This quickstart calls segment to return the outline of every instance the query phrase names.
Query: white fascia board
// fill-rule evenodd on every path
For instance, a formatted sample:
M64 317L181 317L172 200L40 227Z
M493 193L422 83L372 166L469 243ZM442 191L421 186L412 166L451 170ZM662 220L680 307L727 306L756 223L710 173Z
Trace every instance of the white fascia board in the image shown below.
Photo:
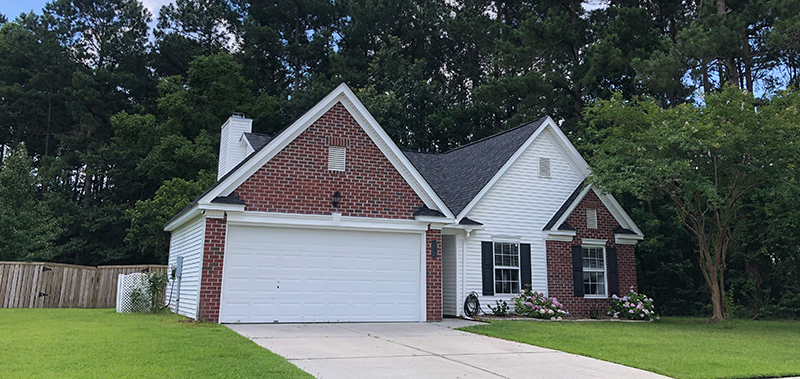
M188 222L193 220L193 219L202 215L196 203L192 208L182 214L177 218L169 222L165 225L163 230L169 232L175 230L184 224Z
M532 143L548 126L543 124L543 127L538 128L522 145L491 179L471 201L467 205L456 218L456 222L460 222L469 212L482 198L489 190L516 161ZM549 118L542 123L550 122Z
M236 204L214 203L198 203L199 209L204 210L211 210L228 211L239 212L245 210L245 204Z
M428 223L414 220L383 219L377 218L342 216L336 222L333 215L314 215L258 212L252 211L232 212L227 214L227 224L232 225L247 225L301 228L333 229L364 230L419 233L428 230Z
M393 165L429 208L436 209L450 218L454 217L451 211L445 206L443 202L402 153L346 84L342 83L291 125L282 133L272 140L244 165L240 167L199 201L210 203L211 199L221 196L227 196L284 148L338 102L342 103L357 120L361 118L364 122L360 124Z
M556 231L567 219L572 213L578 205L585 197L592 188L591 184L585 187L580 193L576 199L572 202L568 208L556 222L551 229L552 231Z
M430 216L415 216L416 221L432 223L450 224L454 222L453 218L442 217Z
M411 163L407 158L360 101L350 88L342 83L344 93L349 102L341 102L357 120L360 118L362 127L390 161L395 168L423 201L428 208L435 209L441 212L448 218L456 218L453 214L427 182Z

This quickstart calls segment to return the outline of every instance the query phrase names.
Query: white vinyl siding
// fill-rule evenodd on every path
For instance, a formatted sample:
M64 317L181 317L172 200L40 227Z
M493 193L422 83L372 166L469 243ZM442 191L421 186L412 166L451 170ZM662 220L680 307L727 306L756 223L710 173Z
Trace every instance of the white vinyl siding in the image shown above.
M459 304L463 304L464 299L472 290L482 295L481 241L489 241L506 238L511 238L531 245L532 290L547 293L546 245L542 235L542 228L550 219L583 179L572 167L555 143L557 137L547 129L538 137L531 144L466 216L484 224L484 229L475 231L465 241L465 288L459 294ZM542 155L550 158L551 178L540 178L537 174L539 159ZM507 300L513 295L497 295L495 296L478 296L482 305L493 304L498 298Z
M458 260L457 254L456 235L442 235L442 283L443 315L458 316L457 295L457 264Z
M170 251L168 264L170 268L175 267L178 256L183 256L183 268L180 286L180 295L178 298L177 287L177 281L171 281L167 287L167 298L170 302L170 309L174 312L196 319L199 294L205 224L203 216L185 224L178 229L172 232L170 243ZM179 297L180 303L175 302Z

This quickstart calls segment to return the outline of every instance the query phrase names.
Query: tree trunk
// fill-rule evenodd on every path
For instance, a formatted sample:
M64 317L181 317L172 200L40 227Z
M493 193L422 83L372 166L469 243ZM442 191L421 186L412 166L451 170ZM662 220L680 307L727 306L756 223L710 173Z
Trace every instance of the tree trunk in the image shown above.
M747 36L744 45L744 76L746 88L748 92L753 93L753 87L752 64L752 54L751 47L749 44L749 36Z
M701 71L704 93L707 93L711 92L709 76L708 71L708 65L706 61L702 59L701 64Z
M300 81L300 63L298 53L299 55L300 31L300 27L299 10L298 13L295 25L295 47L294 72L294 91L299 91Z

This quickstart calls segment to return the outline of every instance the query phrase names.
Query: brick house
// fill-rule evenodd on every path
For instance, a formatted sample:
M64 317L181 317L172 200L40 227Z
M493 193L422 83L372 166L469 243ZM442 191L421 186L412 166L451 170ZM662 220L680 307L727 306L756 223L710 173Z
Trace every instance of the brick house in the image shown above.
M608 304L610 295L637 285L633 245L644 236L611 195L584 184L590 168L551 119L546 117L442 154L401 152L347 86L342 84L296 121L272 137L251 132L252 120L234 114L222 127L218 182L173 218L164 229L171 232L169 265L180 268L172 310L196 319L226 323L240 322L439 321L444 316L462 316L465 297L475 291L484 305L513 296L527 286L556 297L574 314L582 315Z

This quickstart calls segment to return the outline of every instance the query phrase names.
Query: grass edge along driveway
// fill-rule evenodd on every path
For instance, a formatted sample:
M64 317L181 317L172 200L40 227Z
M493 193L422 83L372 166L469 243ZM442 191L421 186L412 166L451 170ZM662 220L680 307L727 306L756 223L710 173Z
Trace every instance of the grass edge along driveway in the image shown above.
M0 309L0 378L103 378L201 378L311 378L311 376L283 358L259 346L222 325L209 323L197 323L165 311L155 314L118 314L112 309Z
M490 324L465 327L460 330L534 345L604 360L649 371L679 379L722 378L756 378L800 375L800 321L756 321L734 320L718 324L708 324L706 319L688 318L663 318L660 322L648 323L596 322L552 322L494 321Z

